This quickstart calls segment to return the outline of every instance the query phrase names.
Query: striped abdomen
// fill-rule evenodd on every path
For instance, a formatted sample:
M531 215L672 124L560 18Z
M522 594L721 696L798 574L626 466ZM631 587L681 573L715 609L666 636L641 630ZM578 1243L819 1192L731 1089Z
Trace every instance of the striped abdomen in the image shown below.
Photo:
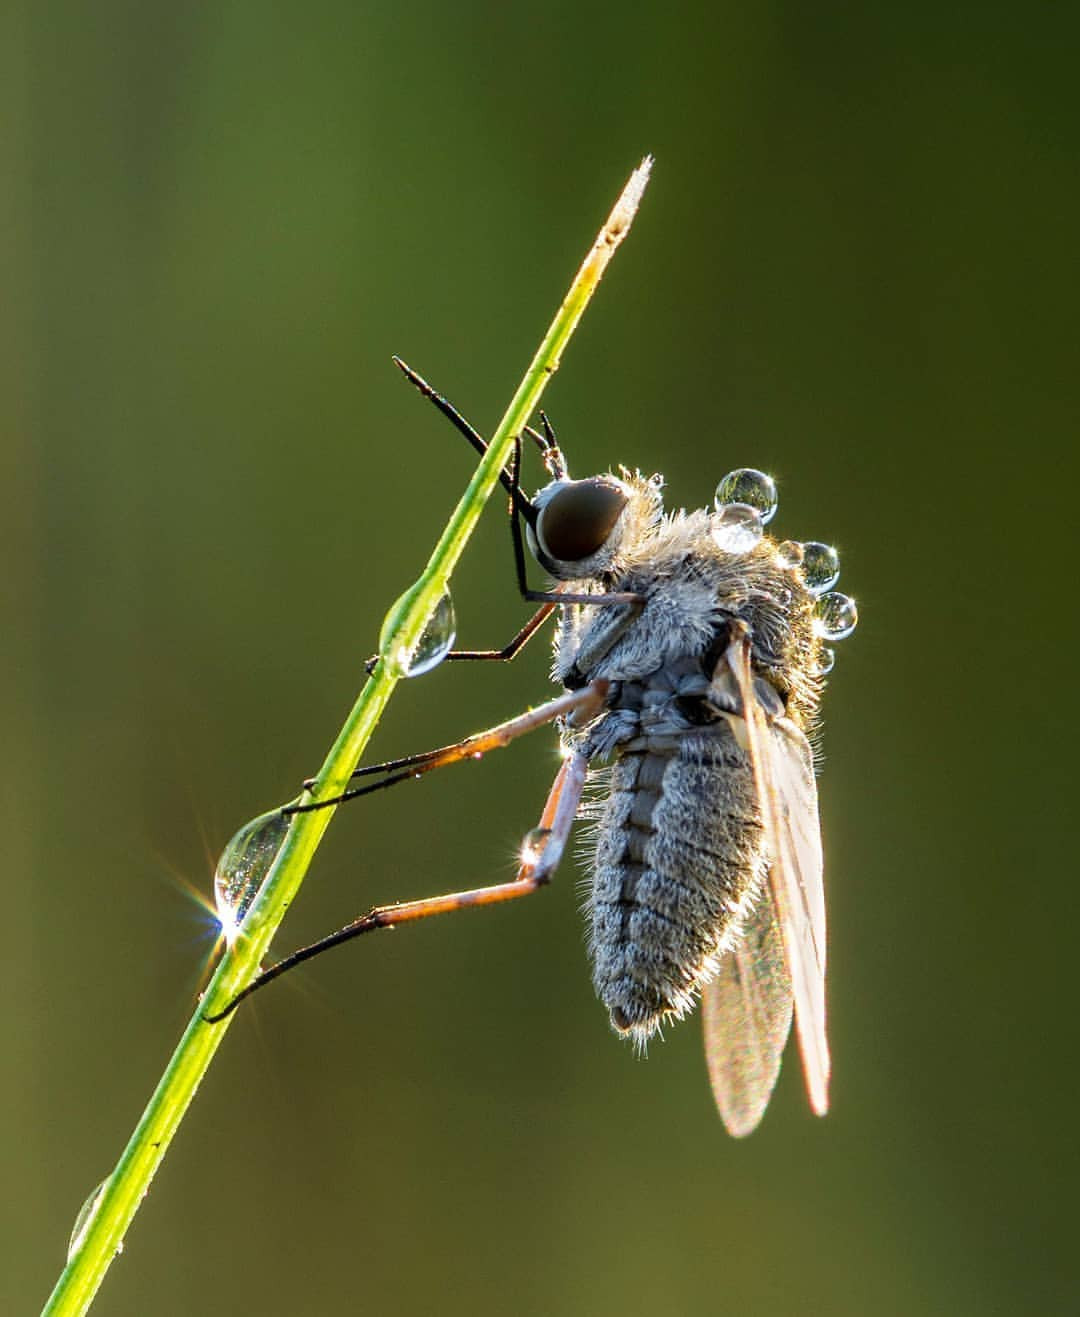
M688 729L679 736L642 736L629 743L613 764L609 796L599 813L590 907L595 988L616 1029L646 1039L668 1015L682 1015L694 1002L697 989L739 931L751 897L756 894L761 868L761 830L748 760L724 719L705 727Z

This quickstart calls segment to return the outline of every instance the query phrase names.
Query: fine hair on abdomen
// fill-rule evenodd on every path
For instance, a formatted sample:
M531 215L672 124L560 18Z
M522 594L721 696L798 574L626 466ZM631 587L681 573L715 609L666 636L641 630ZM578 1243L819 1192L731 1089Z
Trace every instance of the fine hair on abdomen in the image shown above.
M615 1027L644 1041L667 1016L679 1016L693 1005L696 992L735 937L761 879L761 828L748 760L724 719L712 725L672 737L639 737L617 757L610 772L610 795L597 816L592 889L589 903L594 986Z

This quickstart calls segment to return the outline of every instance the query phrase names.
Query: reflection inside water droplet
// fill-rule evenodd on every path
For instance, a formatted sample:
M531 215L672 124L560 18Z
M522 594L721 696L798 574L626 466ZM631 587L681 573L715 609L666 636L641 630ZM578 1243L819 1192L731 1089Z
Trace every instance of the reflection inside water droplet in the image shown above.
M840 573L839 557L835 548L824 543L811 541L803 545L803 559L802 564L804 577L807 587L817 595L831 589L839 579Z
M831 672L835 664L835 651L828 647L823 647L820 652L817 671L819 675L826 675Z
M530 830L525 836L522 841L519 854L520 861L526 865L535 865L541 858L551 836L551 830L543 827L537 827Z
M763 525L760 515L753 507L742 503L720 505L711 518L711 534L718 547L725 552L733 554L744 554L754 548L761 540L763 533Z
M81 1246L110 1181L111 1177L107 1177L95 1187L85 1201L77 1214L69 1242L66 1257L69 1262Z
M281 807L257 817L241 827L225 847L217 865L214 878L215 903L223 934L230 944L235 938L244 918L284 842L291 820Z
M775 481L764 472L750 468L740 468L726 474L718 484L715 495L715 505L717 509L734 504L745 504L756 511L763 526L771 520L777 510L778 499Z
M857 607L853 599L839 592L830 592L820 597L815 608L815 628L819 636L828 641L839 641L851 635L855 628L858 620Z
M456 616L451 596L448 591L442 595L431 614L418 641L411 653L396 645L395 637L399 618L409 602L416 588L412 588L391 607L384 621L379 644L380 655L398 676L413 677L425 674L440 664L452 648L456 637Z

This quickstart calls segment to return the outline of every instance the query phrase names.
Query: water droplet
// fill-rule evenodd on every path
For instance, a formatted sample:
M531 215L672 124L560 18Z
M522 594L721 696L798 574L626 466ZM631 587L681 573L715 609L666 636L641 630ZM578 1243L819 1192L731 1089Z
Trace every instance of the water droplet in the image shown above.
M551 835L551 829L541 827L537 827L530 830L523 839L520 849L519 858L524 865L534 865L539 861L546 847Z
M418 587L414 587L402 596L390 609L383 624L379 644L380 654L398 676L411 677L422 675L439 665L450 651L456 638L456 618L450 592L443 593L431 614L417 643L410 653L403 646L395 647L395 638L399 619Z
M825 675L831 672L835 664L835 651L828 647L823 647L820 652L818 666L817 670L819 675Z
M783 567L794 568L802 564L804 557L804 546L798 541L787 540L780 543L777 547L777 555Z
M830 641L839 641L849 636L855 629L858 618L857 607L853 599L839 592L831 592L821 596L817 602L815 612L815 628L819 636Z
M235 939L244 918L285 839L291 820L280 808L259 816L245 824L226 845L218 862L214 876L215 902L222 930L227 941L231 943Z
M714 541L722 551L733 554L743 554L754 548L761 540L763 533L763 523L756 509L744 503L731 503L718 507L711 520L711 531Z
M745 504L757 512L763 526L771 520L777 510L778 499L775 481L767 474L753 468L740 468L728 473L716 487L715 504L718 510L725 506L736 504Z
M96 1186L87 1198L78 1212L70 1238L66 1255L68 1262L81 1246L110 1181L111 1177L107 1177Z
M803 545L803 558L802 562L804 578L807 586L813 593L820 594L832 588L838 581L840 574L839 558L835 548L820 542L810 541Z

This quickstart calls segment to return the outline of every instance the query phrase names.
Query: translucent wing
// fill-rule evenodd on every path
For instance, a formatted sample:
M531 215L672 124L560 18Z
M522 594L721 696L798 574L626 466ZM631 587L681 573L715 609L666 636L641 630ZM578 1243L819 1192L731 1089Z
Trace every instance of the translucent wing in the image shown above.
M702 1011L707 1065L714 1095L728 1133L740 1138L755 1130L767 1106L779 1072L782 1054L790 1031L793 997L771 893L763 890L748 919L741 942L723 958L718 974L703 989Z
M757 790L770 856L769 884L794 998L796 1028L811 1107L819 1116L827 1112L830 1065L826 1031L825 980L826 956L822 850L812 752L801 730L785 717L767 717L754 693L748 638L744 634L734 640L726 653L739 689Z

